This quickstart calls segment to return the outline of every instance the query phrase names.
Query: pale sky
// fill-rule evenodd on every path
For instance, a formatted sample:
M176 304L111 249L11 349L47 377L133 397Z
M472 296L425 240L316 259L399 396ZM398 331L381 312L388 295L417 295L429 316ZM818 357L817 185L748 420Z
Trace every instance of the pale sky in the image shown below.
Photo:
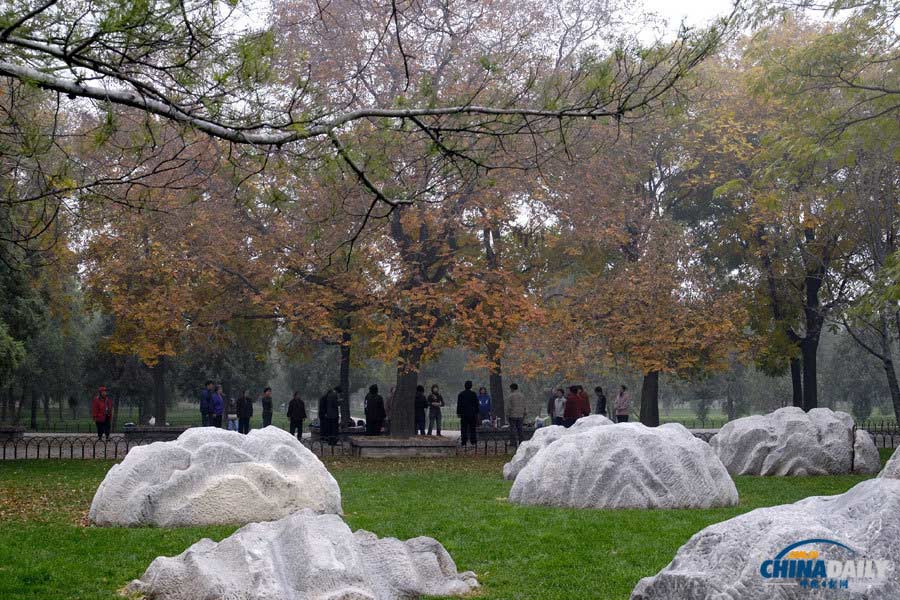
M647 11L655 13L669 21L670 27L676 27L684 18L689 26L701 26L706 24L711 20L717 17L729 14L733 4L731 0L642 0Z

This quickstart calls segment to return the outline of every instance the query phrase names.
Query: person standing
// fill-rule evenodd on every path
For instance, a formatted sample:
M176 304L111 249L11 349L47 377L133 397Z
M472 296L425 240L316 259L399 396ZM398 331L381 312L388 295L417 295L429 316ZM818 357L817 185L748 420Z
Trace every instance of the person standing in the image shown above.
M507 414L507 418L510 425L511 438L515 441L516 445L521 444L524 439L523 430L523 422L527 415L526 405L524 395L519 391L517 383L512 383L508 388L512 391L506 400Z
M264 428L271 425L273 416L273 409L272 390L270 387L266 387L261 398L262 416L262 427Z
M93 419L96 425L98 437L98 441L103 439L104 434L108 442L110 436L112 411L112 402L107 394L107 390L105 386L101 386L93 400L91 410Z
M250 429L250 421L253 414L253 401L247 390L244 390L237 401L238 432L242 434L248 434Z
M318 413L320 424L320 437L326 440L328 444L333 446L337 444L339 432L339 410L341 387L335 386L324 394L319 402Z
M553 402L553 424L563 426L565 425L565 420L564 416L566 401L565 392L563 388L556 388L555 395Z
M224 405L224 399L222 393L222 385L216 385L216 389L212 396L212 403L210 419L210 426L218 428L221 428L223 423Z
M596 386L594 390L597 397L596 408L596 413L605 416L607 415L607 399L603 391L601 386Z
M477 427L480 411L480 404L478 396L472 390L472 381L466 381L464 385L464 390L458 394L456 412L460 419L461 425L461 445L466 446L468 442L473 445L477 445Z
M419 384L416 389L414 404L414 411L416 431L417 435L425 435L425 413L428 403L425 394L425 387Z
M205 427L210 426L211 422L212 406L213 403L214 385L210 379L205 382L205 389L201 392L200 397L199 408L201 416L201 426Z
M616 421L620 423L628 422L631 405L631 398L626 386L622 385L618 394L615 400Z
M568 428L572 426L577 419L581 417L580 402L578 394L578 386L570 386L565 398L564 417L564 426Z
M577 387L577 392L579 403L579 418L590 415L591 411L590 406L590 400L588 395L586 391L583 386L579 385Z
M445 404L442 396L439 392L439 386L435 384L431 388L431 392L427 399L428 403L428 428L427 435L432 435L433 426L436 427L437 436L441 437L442 415L442 408Z
M479 421L491 420L492 412L492 400L485 387L480 387L478 393L477 397L479 405Z
M386 416L385 404L383 398L379 393L378 386L374 384L370 386L369 391L364 400L364 407L366 422L367 435L374 436L380 435Z
M225 406L224 408L226 420L226 428L230 431L238 431L237 399L228 396L225 400Z
M295 391L288 407L287 414L289 421L289 430L291 435L296 434L298 440L302 440L303 430L303 422L307 417L306 407L304 402L301 398L299 392Z

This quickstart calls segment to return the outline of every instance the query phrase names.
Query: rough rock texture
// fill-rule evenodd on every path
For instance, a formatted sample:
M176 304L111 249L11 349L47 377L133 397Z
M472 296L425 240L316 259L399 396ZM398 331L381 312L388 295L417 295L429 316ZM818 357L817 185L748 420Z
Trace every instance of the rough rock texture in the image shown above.
M126 589L156 600L218 600L223 598L247 600L383 600L417 598L422 595L445 596L466 594L479 586L473 572L458 573L454 561L440 543L429 537L418 537L403 542L394 538L381 538L363 529L353 533L338 515L319 515L305 509L277 521L247 525L219 543L204 538L176 557L159 557L153 561L141 579L133 581Z
M884 468L877 477L897 479L900 480L900 450L895 450L891 457L887 462Z
M584 508L702 508L737 505L738 494L732 479L707 443L696 438L680 424L667 424L651 429L639 423L627 423L606 427L593 427L561 437L538 452L518 474L510 492L510 501L521 504Z
M732 475L760 475L773 476L847 474L852 471L863 473L878 472L872 457L877 457L877 450L867 432L859 432L854 438L854 422L850 415L825 408L812 409L808 413L797 407L785 407L765 415L757 415L729 421L709 443Z
M900 554L900 481L877 478L862 482L844 494L826 497L810 497L796 503L759 509L703 529L680 548L672 562L655 576L642 579L632 593L631 600L755 600L828 598L882 600L900 598L900 567L895 560ZM856 555L829 544L806 545L797 549L807 551L818 550L823 560L887 560L890 564L884 579L848 578L848 589L819 591L799 586L796 579L764 579L760 572L763 561L774 559L785 548L800 541L816 539L835 540L856 551Z
M880 454L870 434L866 430L860 429L855 430L854 453L854 461L853 472L863 474L873 474L878 473L881 468Z
M277 519L305 507L320 512L341 513L341 498L338 484L319 459L296 439L283 430L273 427L252 431L247 435L210 427L189 429L176 440L135 447L127 455L123 462L111 468L95 494L89 514L91 523L103 526L155 526L166 527L217 524L240 524Z
M503 468L503 477L508 480L514 480L518 474L539 451L563 436L582 431L594 427L614 424L611 420L601 415L591 415L579 419L569 428L557 425L552 425L536 429L531 439L520 444L510 462L506 463Z

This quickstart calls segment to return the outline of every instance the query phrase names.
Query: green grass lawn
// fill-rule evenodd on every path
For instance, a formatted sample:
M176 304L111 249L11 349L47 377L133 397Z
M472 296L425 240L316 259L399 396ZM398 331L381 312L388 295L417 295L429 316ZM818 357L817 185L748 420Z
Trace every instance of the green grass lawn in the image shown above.
M505 457L459 458L438 460L385 461L334 459L325 462L340 483L347 521L353 529L364 528L381 535L404 539L422 534L434 537L444 544L462 570L474 570L483 586L479 599L626 599L639 578L654 574L671 560L679 546L703 527L758 507L792 502L808 496L842 493L866 477L856 476L793 478L736 478L741 500L740 507L727 509L660 511L597 511L513 506L505 500L511 484L499 476ZM130 580L139 576L157 555L176 555L203 536L218 540L234 531L234 526L175 529L110 529L86 527L84 521L94 492L112 462L97 461L31 461L0 462L0 600L108 599ZM891 451L882 451L883 461Z

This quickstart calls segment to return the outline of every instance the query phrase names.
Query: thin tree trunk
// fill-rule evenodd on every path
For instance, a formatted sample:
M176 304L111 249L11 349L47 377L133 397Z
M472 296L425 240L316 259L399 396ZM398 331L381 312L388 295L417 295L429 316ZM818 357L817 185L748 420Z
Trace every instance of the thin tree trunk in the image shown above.
M38 398L38 394L36 390L32 390L31 394L30 411L30 427L33 431L37 429L37 416Z
M60 394L58 398L58 418L61 422L64 418L63 416L64 414L64 409L63 405L65 400L64 394Z
M493 413L504 423L506 419L501 358L498 355L499 350L497 346L492 344L488 349L490 359L494 366L491 369L489 375L489 384Z
M811 339L808 337L801 343L803 380L803 410L808 411L817 407L817 353L818 339Z
M46 394L42 394L43 413L44 417L45 427L49 428L50 420L50 397Z
M641 401L640 420L645 426L654 427L659 425L659 371L651 371L643 376L643 380L641 394Z
M792 401L792 405L796 407L803 408L803 395L802 372L801 362L799 358L792 358L790 361L790 368L793 396Z
M152 410L158 426L164 426L166 421L167 399L167 391L165 383L165 377L167 365L165 356L160 356L156 365L150 369L153 381ZM145 414L145 418L149 419L149 415Z
M341 336L340 355L340 385L342 390L339 407L340 411L340 422L342 427L349 427L353 425L353 421L350 411L350 373L351 345L352 335L349 330L344 329Z

